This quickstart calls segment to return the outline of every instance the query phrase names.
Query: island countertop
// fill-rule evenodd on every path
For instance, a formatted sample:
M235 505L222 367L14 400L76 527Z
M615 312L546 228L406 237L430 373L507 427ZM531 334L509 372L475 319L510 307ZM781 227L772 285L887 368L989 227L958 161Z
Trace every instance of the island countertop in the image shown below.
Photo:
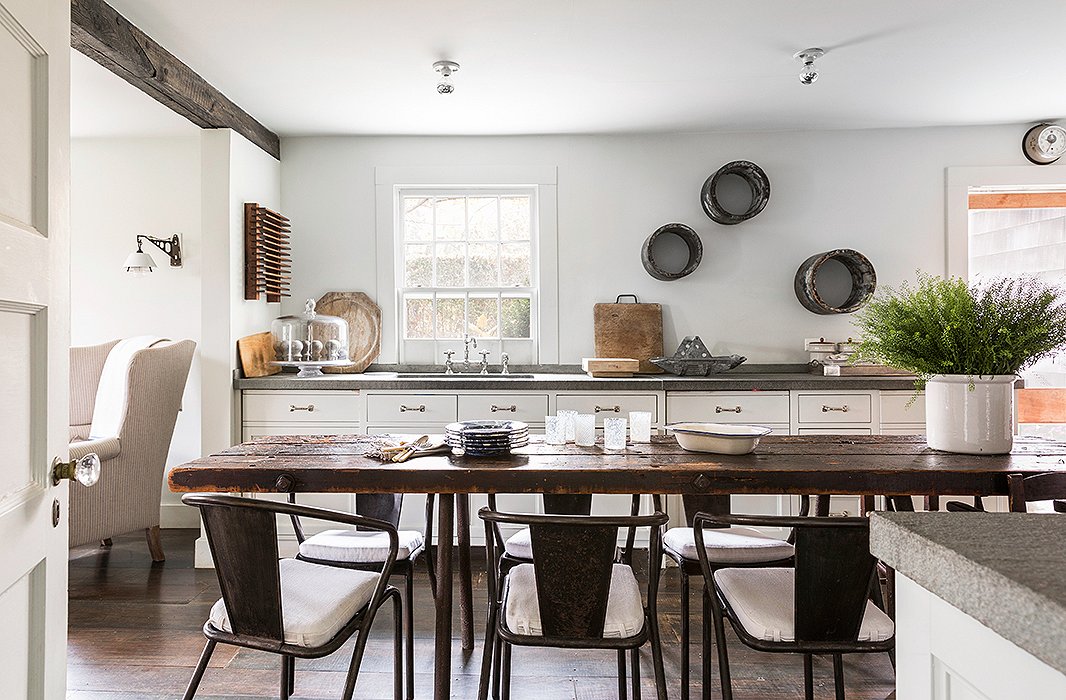
M1066 516L1035 513L899 513L874 513L871 523L871 552L895 570L1057 670L1066 673L1066 555Z

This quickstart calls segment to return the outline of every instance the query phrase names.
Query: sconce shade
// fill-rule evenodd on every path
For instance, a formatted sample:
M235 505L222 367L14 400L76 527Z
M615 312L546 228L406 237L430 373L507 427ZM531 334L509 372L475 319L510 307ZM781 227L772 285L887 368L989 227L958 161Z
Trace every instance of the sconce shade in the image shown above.
M147 253L138 250L129 254L124 264L126 271L135 275L142 275L151 272L153 268L157 266L152 257Z

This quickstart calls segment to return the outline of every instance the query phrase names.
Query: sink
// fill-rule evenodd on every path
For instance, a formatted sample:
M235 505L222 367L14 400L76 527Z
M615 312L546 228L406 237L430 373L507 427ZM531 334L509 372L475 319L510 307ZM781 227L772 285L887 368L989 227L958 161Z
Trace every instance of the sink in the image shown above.
M448 374L441 372L423 372L419 373L397 373L396 377L402 379L438 378L455 379L530 379L534 378L534 374L522 374L514 373L508 374L492 373L488 374L472 373L458 373Z

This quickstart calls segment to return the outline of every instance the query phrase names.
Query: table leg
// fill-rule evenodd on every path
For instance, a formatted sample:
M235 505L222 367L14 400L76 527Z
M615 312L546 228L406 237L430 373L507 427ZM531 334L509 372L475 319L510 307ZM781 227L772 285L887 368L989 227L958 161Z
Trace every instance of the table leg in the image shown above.
M438 512L437 585L434 657L434 700L447 700L450 696L451 667L452 597L453 580L452 575L452 543L453 537L455 496L451 494L440 494Z
M459 600L462 649L467 652L473 651L474 646L472 586L469 499L469 494L457 494L456 499L456 512L458 544L459 588Z

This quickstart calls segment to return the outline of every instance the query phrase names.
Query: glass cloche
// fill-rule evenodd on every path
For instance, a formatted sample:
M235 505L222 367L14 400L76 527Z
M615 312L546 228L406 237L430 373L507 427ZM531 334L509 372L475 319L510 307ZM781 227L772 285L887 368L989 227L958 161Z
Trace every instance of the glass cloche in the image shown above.
M322 376L321 367L326 366L341 366L351 364L348 355L348 324L343 318L315 313L315 299L307 299L303 314L282 316L274 320L271 326L275 355L274 365L299 368L298 377Z

